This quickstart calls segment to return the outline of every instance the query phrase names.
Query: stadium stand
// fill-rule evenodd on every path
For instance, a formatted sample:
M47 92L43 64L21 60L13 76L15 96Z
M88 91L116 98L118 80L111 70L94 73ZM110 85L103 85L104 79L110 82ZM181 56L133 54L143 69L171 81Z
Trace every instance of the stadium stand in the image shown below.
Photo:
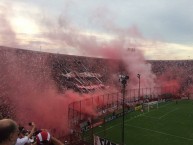
M1 76L0 81L0 118L15 118L14 110L14 106L10 105L11 101L7 92L9 90L9 86L7 85L5 80L7 76L5 75L4 68L8 68L6 66L17 61L18 65L27 68L25 71L25 74L29 74L33 73L36 77L37 80L43 80L44 83L48 80L46 73L51 72L50 75L53 79L59 93L65 93L66 90L73 90L77 92L84 93L91 93L102 90L109 86L116 85L116 82L113 81L110 76L111 75L115 74L121 70L125 70L123 66L119 60L112 60L100 58L94 58L78 56L55 54L15 49L4 47L0 47L0 56L1 60L0 67L1 68L0 73ZM170 80L178 80L180 83L178 94L176 96L172 96L176 99L180 98L185 97L191 98L193 93L191 91L193 87L193 60L176 60L166 61L160 60L156 61L152 60L146 61L152 65L152 72L156 75L158 79L163 79ZM99 106L98 109L99 116L103 116L106 112L115 113L119 114L121 112L114 112L116 107L118 108L119 106L112 103L111 105L110 103L105 106ZM126 103L127 108L133 108L139 104L139 100L134 100ZM159 99L169 100L171 96L167 94L158 96ZM158 99L151 96L144 96L149 101L157 101ZM37 75L36 68L41 70L42 75ZM7 58L13 59L11 58L14 57L14 61L8 61ZM114 66L118 66L119 67L111 68ZM41 82L39 86L41 89ZM115 65L110 65L113 63Z

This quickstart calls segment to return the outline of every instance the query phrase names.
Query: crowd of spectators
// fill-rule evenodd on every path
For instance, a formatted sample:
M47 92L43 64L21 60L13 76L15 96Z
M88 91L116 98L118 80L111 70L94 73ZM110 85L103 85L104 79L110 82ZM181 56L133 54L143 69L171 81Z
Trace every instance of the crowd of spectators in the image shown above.
M0 145L65 145L62 142L50 134L48 130L37 130L36 126L34 122L33 122L29 125L32 126L31 130L27 130L23 127L17 125L17 124L14 120L10 119L1 119L0 122Z
M0 119L5 118L15 118L15 114L14 107L11 103L10 99L6 96L0 96Z
M175 60L165 61L162 60L158 61L150 61L148 62L152 64L152 72L157 75L158 80L159 78L164 79L168 81L172 80L176 80L179 83L180 87L179 93L183 94L184 93L193 93L193 92L190 91L193 90L193 60Z
M111 78L113 74L115 74L119 72L121 68L120 68L123 64L121 66L121 61L104 59L94 58L75 56L62 56L64 55L59 56L55 55L57 56L52 57L51 61L52 71L53 78L54 78L58 87L58 88L65 89L73 89L77 91L81 91L80 87L76 87L79 86L90 86L99 84L103 84L105 86L115 84L113 83ZM168 61L164 60L157 60L155 61L147 61L148 64L149 62L152 66L152 72L156 75L158 79L164 79L167 81L173 80L177 80L179 82L180 86L180 91L181 93L185 91L187 91L188 88L193 85L193 61L191 60L172 60ZM65 74L74 73L84 73L82 72L98 73L101 77L96 78L92 77L88 78L89 77L85 77L85 78L77 76L73 78L69 78L64 76ZM82 92L88 92L86 90ZM115 66L118 68L113 68Z
M46 59L42 59L45 57L39 57L40 53L31 52L27 56L21 54L26 53L26 51L18 51L17 54L20 59L26 60L31 54L33 59L30 59L35 62L40 61L49 61L47 62L42 62L48 65L47 67L51 68L52 74L53 79L54 79L57 86L60 91L65 91L65 89L72 89L83 93L87 93L96 90L98 86L102 89L112 83L110 75L115 73L121 68L114 69L112 64L112 62L115 66L119 66L119 61L115 60L111 60L96 58L92 58L86 57L52 54L46 55ZM161 61L148 61L152 66L152 72L156 75L158 79L160 78L168 80L178 80L180 84L180 93L186 92L190 90L189 88L193 86L193 61L191 60ZM8 96L2 94L5 92L1 92L0 97L0 119L7 118L15 118L14 107L9 103L11 102ZM110 108L113 112L117 108L116 104L110 104L106 106L101 106L97 109L103 114L108 111ZM21 61L21 65L25 65L31 69L26 69L26 73L32 73L36 74L36 64L33 62L34 66L27 65L30 63L22 63L25 61ZM85 72L90 73L95 73L100 75L93 77L83 77L78 74ZM74 73L74 77L66 77L66 75L70 73ZM131 106L135 106L138 102L131 102L132 103L127 105ZM40 69L43 70L43 74L45 74L47 69ZM47 78L41 75L39 77ZM39 56L34 58L33 56ZM151 100L151 97L148 99ZM2 87L1 83L0 87Z
M152 70L156 75L160 75L167 71L171 71L175 70L182 69L188 73L187 75L189 75L193 73L193 61L191 60L172 60L168 61L164 60L158 60L154 61L150 61L148 62L152 64Z
M97 89L105 88L103 87L108 84L108 79L109 79L108 75L110 74L110 68L107 64L109 60L95 58L91 58L74 56L53 56L51 63L53 77L59 89L59 90L72 89L76 91L83 92L91 92ZM83 77L82 73L98 74L95 76L87 76Z

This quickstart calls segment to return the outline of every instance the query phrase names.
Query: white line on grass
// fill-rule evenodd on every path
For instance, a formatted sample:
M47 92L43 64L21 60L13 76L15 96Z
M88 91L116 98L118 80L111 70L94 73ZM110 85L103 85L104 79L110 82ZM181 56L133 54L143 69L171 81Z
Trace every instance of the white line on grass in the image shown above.
M128 122L132 120L145 115L146 114L147 114L153 111L156 111L158 109L154 110L151 110L150 112L146 112L141 114L134 117L132 117L129 119L124 122ZM105 129L105 130L109 130L114 127L117 126L121 125L123 123L117 123L119 124L112 125L112 126ZM163 108L167 106L168 105L172 104L173 103L170 103L166 104L158 108ZM96 131L96 135L98 133L104 132L104 130L97 132ZM157 117L156 119L158 119Z
M165 135L174 137L186 140L193 140L192 138L186 138L184 137L171 134L158 131L149 129L148 128L144 128L142 127L130 125L126 124L126 126L132 127L145 130L157 133Z
M174 109L166 113L160 117L158 118L161 119L167 115L179 109L177 108Z
M157 109L153 109L155 110L151 110L148 112L143 113L142 116L149 118L156 119L161 119L157 117L152 117L148 115L145 115L151 113L149 112L157 111ZM158 109L163 108L171 104L172 104L172 102L167 104L166 104L158 108Z
M144 114L143 116L148 118L157 119L159 120L160 119L156 117L152 117Z
M131 117L131 118L125 121L126 122L128 122L139 117L143 115L144 114L141 114L134 117ZM116 127L114 126L118 126L122 124L123 123L117 123L119 124L112 125L112 126L105 129L106 130L111 130L109 129ZM100 133L105 131L103 130L101 131L95 133Z
M162 108L172 104L174 102L167 102L167 104L165 104L160 107L157 108Z

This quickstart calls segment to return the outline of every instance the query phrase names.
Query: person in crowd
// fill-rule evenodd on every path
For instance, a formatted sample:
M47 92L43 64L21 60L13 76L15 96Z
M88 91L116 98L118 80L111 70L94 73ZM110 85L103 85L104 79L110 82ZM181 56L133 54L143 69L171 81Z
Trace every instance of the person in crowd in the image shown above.
M36 126L34 122L32 122L31 121L30 126L32 126L32 128L29 134L27 135L26 136L26 132L24 128L25 127L18 127L20 128L19 131L19 132L17 140L16 145L23 145L30 144L30 139L34 133L36 128Z
M61 141L52 136L51 136L49 132L45 130L42 130L41 132L36 135L36 144L34 145L64 145Z
M16 122L11 119L4 119L0 120L0 145L15 145L16 143L17 138L18 136L19 130Z

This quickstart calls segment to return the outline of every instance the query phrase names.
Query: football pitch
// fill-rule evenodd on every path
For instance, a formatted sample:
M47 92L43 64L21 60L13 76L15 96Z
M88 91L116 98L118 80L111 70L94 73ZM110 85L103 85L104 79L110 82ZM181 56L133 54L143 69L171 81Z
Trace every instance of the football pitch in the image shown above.
M193 145L193 100L180 100L176 103L175 101L171 102L167 102L159 104L159 108L154 108L147 112L143 112L143 113L139 111L131 112L125 115L125 145ZM122 117L119 118L104 124L101 126L93 129L93 133L96 135L111 141L118 144L122 144Z

